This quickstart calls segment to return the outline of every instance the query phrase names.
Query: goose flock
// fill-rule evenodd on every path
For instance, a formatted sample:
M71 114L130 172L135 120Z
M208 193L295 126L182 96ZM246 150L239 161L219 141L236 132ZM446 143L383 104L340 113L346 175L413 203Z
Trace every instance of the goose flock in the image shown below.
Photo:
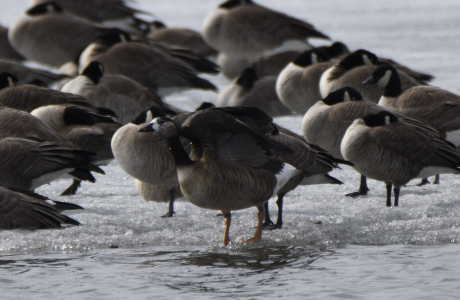
M68 197L77 193L82 181L95 182L94 173L105 174L102 167L114 159L127 174L135 178L135 186L144 200L170 203L164 218L175 216L174 201L181 197L198 207L221 211L225 226L223 245L230 244L231 212L253 207L258 209L255 235L242 243L260 241L264 229L281 229L283 225L283 203L285 195L300 185L345 184L328 173L345 165L351 166L361 175L360 190L345 196L356 197L368 194L367 178L384 182L387 189L386 206L398 206L400 189L412 179L421 178L421 185L429 183L427 177L436 176L435 183L439 183L439 174L460 173L460 96L428 84L434 77L364 49L351 51L344 42L334 41L310 23L266 7L251 0L232 0L222 3L206 16L201 33L188 28L169 28L160 20L146 21L150 15L143 10L131 7L127 0L30 0L28 9L7 28L0 27L0 220L0 229L26 229L59 228L63 225L79 225L78 221L61 213L66 210L84 209L78 205L49 199L34 192L37 187L62 178L72 179L74 183L60 195ZM191 89L206 90L219 93L216 103L205 102L194 111L186 111L167 102L168 95ZM276 123L272 117L296 114L303 115L302 136ZM215 84L200 75L205 73L214 75L221 73L232 82L220 93ZM277 197L278 215L276 223L271 221L267 202L273 197ZM328 40L329 46L313 47L309 39ZM46 66L46 70L24 66L29 61Z

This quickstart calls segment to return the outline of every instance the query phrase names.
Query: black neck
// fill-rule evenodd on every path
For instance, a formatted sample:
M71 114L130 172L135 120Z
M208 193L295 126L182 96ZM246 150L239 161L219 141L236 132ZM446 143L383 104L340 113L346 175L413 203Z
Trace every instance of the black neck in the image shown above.
M190 159L190 158L183 147L180 141L178 136L175 136L168 139L167 140L168 145L171 152L174 158L177 167L182 166L190 165L194 163L194 161Z
M385 88L385 90L383 96L388 97L397 97L402 94L401 80L397 71L393 71L387 84Z

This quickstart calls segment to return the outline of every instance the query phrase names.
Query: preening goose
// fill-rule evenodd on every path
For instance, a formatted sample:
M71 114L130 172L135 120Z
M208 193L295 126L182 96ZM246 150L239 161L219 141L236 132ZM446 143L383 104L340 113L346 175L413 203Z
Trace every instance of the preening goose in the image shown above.
M356 120L347 130L341 144L341 151L345 159L352 161L355 169L366 177L385 182L387 189L387 206L391 206L391 189L394 184L394 206L399 206L399 189L413 178L424 178L438 174L459 173L460 157L455 147L438 136L430 133L424 128L401 122L392 112L384 111L376 114L372 114Z
M57 134L84 150L94 153L95 157L92 162L98 166L105 165L114 158L111 148L111 140L113 135L122 125L115 122L112 118L101 116L81 108L73 106L68 107L57 105L48 105L33 110L31 114L50 126ZM65 191L60 195L74 195L80 186L81 180L74 179L73 184Z
M105 26L110 27L116 27L131 32L139 34L146 34L149 30L149 24L135 16L138 13L146 14L143 12L127 5L129 1L123 0L81 0L77 1L71 0L53 0L53 2L58 4L70 13L89 20L93 22L101 23ZM46 3L50 0L30 0L28 5L33 6Z
M324 51L313 49L300 54L295 60L290 63L282 70L277 79L276 88L278 96L283 103L292 110L299 114L303 114L315 103L322 98L319 89L320 78L324 71L334 65L334 62L328 62L330 58Z
M166 118L156 118L147 126L139 130L143 132L156 132L165 138L175 162L178 177L181 190L187 200L193 204L203 208L220 210L224 216L226 228L223 242L226 246L229 242L229 229L231 218L231 211L244 209L255 206L259 209L258 218L259 222L254 237L244 243L261 240L264 215L264 204L272 195L276 195L281 188L293 177L303 172L278 159L265 154L268 149L282 152L291 153L290 148L275 141L264 135L267 129L272 131L271 118L258 109L228 108L233 113L228 113L226 109L214 108L195 113L177 126L173 120ZM183 148L179 139L179 134L187 136L192 142L192 152L201 153L201 158L192 161ZM244 118L250 118L250 123L243 122Z
M118 123L127 124L147 108L152 106L156 106L160 107L164 110L176 113L181 113L183 111L165 103L162 98L153 90L145 87L133 80L127 77L119 75L108 75L104 74L104 67L98 62L91 62L83 72L77 77L66 84L61 91L66 93L70 93L83 96L96 107L103 107L111 110L116 114Z
M314 26L306 22L257 4L251 0L231 0L223 3L208 15L204 22L203 29L203 36L208 43L217 50L239 57L254 59L263 56L270 55L286 51L293 50L303 51L311 48L306 39L310 37L322 38L328 39L328 37L314 28Z
M99 37L98 40L88 46L82 53L79 64L81 70L85 68L91 61L97 61L103 64L106 75L122 75L130 78L151 89L155 89L162 95L186 89L197 88L208 90L217 90L217 88L210 82L197 76L195 70L189 65L152 46L147 43L133 42L129 42L130 36L120 30L112 29L105 34Z
M83 209L79 206L74 204L50 200L46 197L34 193L29 191L7 188L0 185L0 229L33 229L56 228L60 228L62 224L80 225L79 222L62 214L61 211L68 210Z
M200 32L191 29L185 28L168 28L163 22L155 21L152 24L154 28L147 36L149 39L165 43L169 45L182 47L186 49L189 49L201 56L215 56L217 53L217 51L206 43L203 38Z
M218 106L235 106L256 107L265 111L271 116L279 116L292 114L292 111L288 108L280 101L276 92L276 83L277 77L275 76L257 77L255 68L247 68L239 78L228 86L219 96L217 103Z
M67 62L76 60L83 49L105 31L107 30L94 23L65 12L61 6L54 2L46 2L29 9L24 15L20 17L11 25L8 33L9 39L12 45L18 52L29 60L35 61L55 67L58 67Z

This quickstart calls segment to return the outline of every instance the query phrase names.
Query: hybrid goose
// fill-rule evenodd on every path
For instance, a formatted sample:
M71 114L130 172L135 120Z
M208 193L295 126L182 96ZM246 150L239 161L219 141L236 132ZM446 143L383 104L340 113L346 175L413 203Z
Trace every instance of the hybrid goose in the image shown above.
M50 200L46 197L34 193L29 191L8 188L0 186L0 229L31 229L60 228L62 224L81 225L78 221L62 214L61 211L68 210L83 209L79 206L74 204Z
M365 176L376 180L385 182L387 190L387 198L386 205L391 206L391 189L394 185L394 206L399 206L399 198L400 188L412 179L417 178L425 178L439 174L459 173L460 157L455 147L438 136L434 135L422 128L402 122L392 112L385 111L373 114L355 120L347 130L341 144L341 151L344 158L353 162L356 170Z

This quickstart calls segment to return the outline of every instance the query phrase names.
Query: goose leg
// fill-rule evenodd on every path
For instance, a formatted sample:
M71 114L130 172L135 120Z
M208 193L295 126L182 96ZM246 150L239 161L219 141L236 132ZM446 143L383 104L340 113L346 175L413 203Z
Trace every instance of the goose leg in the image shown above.
M63 192L60 196L66 196L75 195L79 187L80 187L81 181L79 180L74 179L72 185Z
M394 202L394 206L399 206L399 201L400 187L396 188L395 186L394 191L395 198Z
M423 178L421 182L419 183L421 184L416 185L420 187L421 186L423 186L427 184L430 184L430 181L429 183L428 178Z
M387 197L387 201L386 205L387 207L391 207L392 205L391 200L392 184L393 183L386 183Z
M283 212L283 202L285 194L282 194L278 196L277 204L278 208L278 217L277 222L275 225L275 229L281 229L283 224L282 216Z
M231 222L231 214L230 212L228 213L222 213L224 217L225 232L224 235L223 243L226 247L230 242L229 233L229 230Z
M265 220L263 224L263 229L266 230L266 229L269 230L275 229L276 228L271 228L275 226L275 224L271 221L269 211L269 205L267 200L264 205L265 215L264 220Z
M355 197L363 195L367 195L367 193L369 190L367 184L367 178L361 174L360 185L359 191L347 194L344 196L351 197Z
M436 175L435 178L435 179L433 183L434 184L440 184L440 175Z
M261 208L259 208L258 217L258 224L254 237L242 242L242 243L247 244L245 243L253 242L261 240L262 236L262 229L263 225L264 215L263 207Z
M175 192L175 188L173 188L169 190L170 195L169 208L168 212L164 215L160 217L164 218L168 218L173 217L174 213L175 214L174 210Z

